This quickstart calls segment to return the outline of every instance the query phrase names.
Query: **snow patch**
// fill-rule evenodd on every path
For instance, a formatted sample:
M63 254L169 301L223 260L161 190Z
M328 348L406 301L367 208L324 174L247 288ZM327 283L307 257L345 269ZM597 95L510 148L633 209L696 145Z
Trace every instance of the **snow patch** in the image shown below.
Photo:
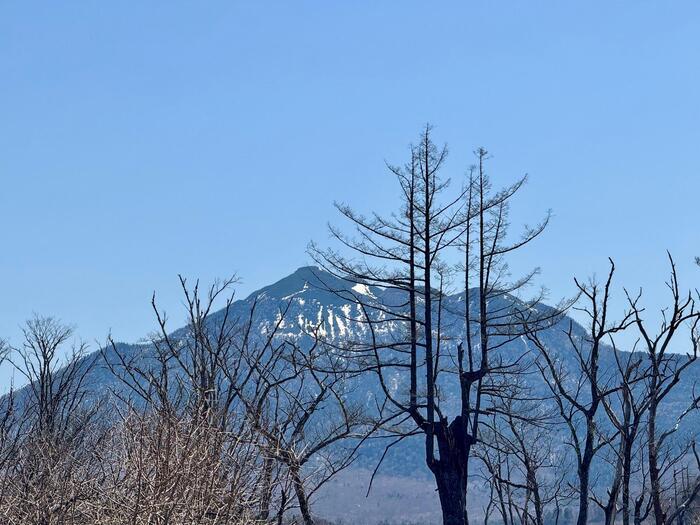
M374 297L374 296L367 285L359 283L356 283L352 288L352 290L360 294L365 295L370 297Z
M309 285L308 281L306 281L303 286L302 290L293 293L289 295L285 296L280 299L284 300L288 300L295 296L304 292L309 289Z

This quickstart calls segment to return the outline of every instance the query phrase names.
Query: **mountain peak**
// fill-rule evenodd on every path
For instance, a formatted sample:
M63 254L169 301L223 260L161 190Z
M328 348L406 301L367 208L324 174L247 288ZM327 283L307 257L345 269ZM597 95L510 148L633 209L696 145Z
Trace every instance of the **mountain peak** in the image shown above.
M291 274L291 276L310 277L312 278L320 274L325 274L330 275L324 270L319 267L314 265L304 266L300 267Z
M289 275L272 284L261 289L253 293L252 296L258 296L263 294L281 299L308 289L312 289L322 291L326 290L330 286L336 286L345 282L317 266L302 266Z

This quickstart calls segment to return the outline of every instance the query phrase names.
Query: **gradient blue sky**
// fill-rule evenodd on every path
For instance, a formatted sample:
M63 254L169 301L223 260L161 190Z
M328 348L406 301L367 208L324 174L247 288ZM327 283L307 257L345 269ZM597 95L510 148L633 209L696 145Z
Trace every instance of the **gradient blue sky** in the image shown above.
M154 327L148 303L153 289L169 311L178 307L177 273L206 280L236 272L243 278L242 296L310 262L305 250L309 240L327 241L326 222L336 219L331 201L342 199L362 210L389 210L396 196L394 180L383 169L384 161L401 162L423 123L434 123L436 140L449 142L451 153L447 171L458 179L472 160L473 147L484 144L494 155L490 168L497 185L527 172L532 177L514 212L514 223L535 219L549 207L555 212L551 228L539 244L512 261L516 270L539 264L554 297L572 293L572 275L604 274L608 255L617 260L621 284L647 286L647 305L660 304L666 270L665 249L674 253L686 286L698 285L700 273L691 260L700 251L698 197L700 186L700 4L694 1L564 2L41 2L20 1L0 4L0 335L19 344L19 324L33 312L52 314L76 325L83 339L101 341L110 329L117 339L135 341Z

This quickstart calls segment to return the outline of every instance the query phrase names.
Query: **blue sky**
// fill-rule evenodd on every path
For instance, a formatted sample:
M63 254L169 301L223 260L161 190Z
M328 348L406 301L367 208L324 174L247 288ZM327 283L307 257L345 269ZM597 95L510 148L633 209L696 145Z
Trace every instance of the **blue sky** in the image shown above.
M327 241L326 222L336 220L332 200L344 200L365 211L390 209L396 195L394 182L384 169L384 161L401 162L423 123L433 122L436 140L448 142L451 153L446 172L458 181L472 160L472 149L483 144L494 154L490 169L496 185L528 172L531 180L515 208L513 223L536 220L548 207L555 213L551 228L538 244L511 262L515 270L541 264L544 281L556 297L572 293L572 275L604 274L608 255L617 260L621 284L646 287L649 307L661 304L666 266L665 249L675 254L685 285L697 286L700 273L691 260L700 250L698 218L700 119L700 5L696 2L326 2L2 2L0 16L0 335L19 344L19 324L33 312L53 314L74 325L87 341L102 340L110 329L117 339L135 341L154 327L148 303L153 289L177 322L177 273L208 280L238 272L242 296L310 262L305 250L309 240Z

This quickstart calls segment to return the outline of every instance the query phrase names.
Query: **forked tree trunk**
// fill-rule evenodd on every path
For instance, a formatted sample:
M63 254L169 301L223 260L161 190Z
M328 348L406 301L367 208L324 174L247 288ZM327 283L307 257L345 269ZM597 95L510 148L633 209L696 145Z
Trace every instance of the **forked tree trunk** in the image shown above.
M434 460L428 465L435 476L442 513L443 525L468 525L468 520L466 508L467 476L467 465L471 438L465 432L461 417L457 417L448 427L445 420L435 424L439 458Z
M625 450L625 445L624 438L621 438L620 450L618 451L619 456L616 464L616 468L613 480L608 491L608 500L604 509L604 525L615 525L618 506L618 501L623 474Z

